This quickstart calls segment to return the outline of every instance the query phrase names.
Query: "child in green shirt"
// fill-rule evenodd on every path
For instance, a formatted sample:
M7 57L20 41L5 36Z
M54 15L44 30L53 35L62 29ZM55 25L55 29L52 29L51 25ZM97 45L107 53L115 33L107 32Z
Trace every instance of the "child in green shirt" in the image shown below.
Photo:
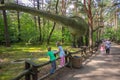
M50 74L53 74L55 72L56 66L56 58L53 51L51 51L51 47L48 47L48 50L47 55L49 56L51 63L51 67Z

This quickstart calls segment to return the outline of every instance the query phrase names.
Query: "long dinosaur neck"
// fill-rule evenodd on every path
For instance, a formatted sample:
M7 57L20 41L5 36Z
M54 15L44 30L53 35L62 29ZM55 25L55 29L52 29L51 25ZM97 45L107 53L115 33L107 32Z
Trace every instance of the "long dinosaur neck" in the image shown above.
M7 3L9 4L0 4L0 9L5 10L13 10L20 11L32 14L33 15L40 15L40 16L48 19L56 22L62 24L69 26L70 22L74 22L77 23L75 21L64 16L60 16L55 14L53 14L49 12L44 11L35 9L30 7L20 5L12 3ZM69 25L68 23L69 21Z
M88 25L86 28L86 23L81 17L78 21L78 18L75 19L66 17L67 16L62 16L50 13L49 13L45 11L39 10L29 7L16 4L12 3L9 3L5 4L0 4L0 10L14 10L23 12L30 13L30 14L40 16L48 19L53 21L64 25L68 27L69 28L73 29L73 32L76 32L77 30L77 33L81 31L78 31L78 29L82 31L80 35L82 35L87 31Z

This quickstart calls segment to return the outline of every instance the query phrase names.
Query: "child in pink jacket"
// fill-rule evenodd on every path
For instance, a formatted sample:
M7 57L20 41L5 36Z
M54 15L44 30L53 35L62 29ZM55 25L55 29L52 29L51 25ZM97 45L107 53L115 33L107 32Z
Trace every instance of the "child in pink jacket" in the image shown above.
M105 49L104 43L103 45L102 43L100 47L100 51L103 55L103 53Z

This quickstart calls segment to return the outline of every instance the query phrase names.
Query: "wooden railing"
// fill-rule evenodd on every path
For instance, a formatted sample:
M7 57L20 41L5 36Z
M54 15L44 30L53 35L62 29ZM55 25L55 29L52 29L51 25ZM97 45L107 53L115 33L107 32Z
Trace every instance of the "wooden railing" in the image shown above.
M11 80L42 80L50 76L52 74L49 73L50 67L50 61L46 62L47 63L37 64L35 63L30 60L26 60L25 63L25 70L22 72L17 76L13 79ZM90 52L88 47L80 47L82 48L78 51L74 52L65 51L66 55L65 59L66 61L66 62L65 66L69 64L70 62L70 57L74 56L73 55L77 54L82 57L80 58L83 58L83 61L87 59L90 55L92 55L92 53L90 53ZM97 47L95 47L92 52L98 51L97 50ZM57 68L56 71L56 73L58 69L59 70L62 68ZM59 62L57 61L61 58L57 58L56 61Z

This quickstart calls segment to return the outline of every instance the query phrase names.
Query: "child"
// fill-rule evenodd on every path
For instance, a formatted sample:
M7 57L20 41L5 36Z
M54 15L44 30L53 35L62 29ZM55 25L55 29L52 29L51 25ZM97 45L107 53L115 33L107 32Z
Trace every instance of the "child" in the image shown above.
M54 53L55 52L51 51L51 47L48 47L48 50L47 55L49 56L51 63L51 67L52 67L50 71L50 74L53 74L55 72L56 66L56 56L55 58Z
M60 42L57 42L58 52L59 52L60 62L60 67L63 67L65 64L65 53L61 45L60 46Z
M100 49L101 54L103 54L103 52L105 49L104 44L101 44Z

